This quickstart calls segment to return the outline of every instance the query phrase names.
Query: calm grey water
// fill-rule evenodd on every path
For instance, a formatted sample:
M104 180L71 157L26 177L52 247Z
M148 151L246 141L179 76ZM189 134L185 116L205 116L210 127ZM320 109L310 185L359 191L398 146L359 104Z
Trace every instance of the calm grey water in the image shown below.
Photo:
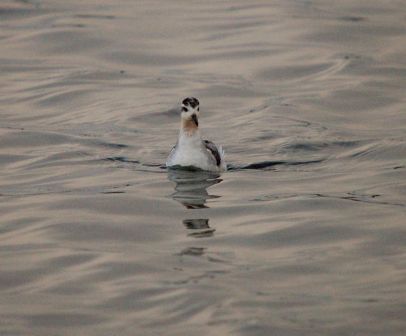
M406 7L404 1L304 1L213 1L1 0L0 13L0 335L365 335L405 335L406 331ZM202 133L225 148L231 170L219 177L204 173L168 173L162 164L176 139L179 125L178 107L180 100L189 95L200 98Z

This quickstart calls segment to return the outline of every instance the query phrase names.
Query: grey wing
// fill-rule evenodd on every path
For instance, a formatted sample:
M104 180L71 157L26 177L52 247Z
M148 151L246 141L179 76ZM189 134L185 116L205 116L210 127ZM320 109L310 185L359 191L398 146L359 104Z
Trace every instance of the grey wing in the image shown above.
M211 152L216 161L216 165L219 166L220 166L221 162L221 157L218 149L216 145L212 142L208 140L203 140L204 144L207 150Z
M177 142L172 148L169 155L172 155L175 151L177 146Z
M170 164L170 161L175 153L177 148L178 143L176 143L175 147L174 145L170 152L167 159L166 163L167 165Z

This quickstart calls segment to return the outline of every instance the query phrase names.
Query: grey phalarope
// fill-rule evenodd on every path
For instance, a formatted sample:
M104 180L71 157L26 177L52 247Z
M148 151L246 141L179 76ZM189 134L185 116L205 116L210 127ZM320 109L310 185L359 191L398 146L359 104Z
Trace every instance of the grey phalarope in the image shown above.
M199 106L199 102L196 98L188 97L183 100L181 110L181 126L177 143L172 149L166 161L166 166L170 168L181 168L185 169L196 168L206 171L217 172L221 172L226 170L227 166L224 159L225 154L221 146L217 146L211 141L202 139L198 126L199 124L198 119L200 107Z

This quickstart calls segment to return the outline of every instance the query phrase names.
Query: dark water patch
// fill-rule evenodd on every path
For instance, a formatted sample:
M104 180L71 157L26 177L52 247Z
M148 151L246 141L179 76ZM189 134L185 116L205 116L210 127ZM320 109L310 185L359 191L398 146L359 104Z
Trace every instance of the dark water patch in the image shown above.
M240 326L235 326L232 332L236 334L236 335L249 336L264 335L272 329L275 335L282 336L303 336L312 335L312 327L300 327L300 331L294 328L296 327L290 327L286 326L285 328L281 327L276 327L266 323L253 320L254 321L244 324L240 324ZM307 328L310 329L306 331Z
M47 217L37 217L29 216L31 217L26 217L13 220L10 220L1 224L0 225L0 235L10 233L15 231L24 230L24 229L29 227L36 223L40 223L47 219L45 218ZM23 249L22 246L21 249Z
M162 170L166 170L167 168L165 164L155 163L143 163L143 166L153 168L158 168Z
M34 281L38 278L37 274L38 270L37 269L33 272L34 271L23 271L15 272L17 271L10 272L2 271L2 275L0 279L0 286L2 290L2 291L6 291L10 289L14 289L15 288Z
M156 125L164 125L173 120L179 121L180 115L180 108L174 108L167 110L162 111L160 112L156 112L157 108L159 111L162 107L149 106L148 108L152 110L150 111L149 111L144 114L135 116L130 118L131 121L138 122L142 122L151 123L151 122Z
M64 296L68 297L74 295L85 295L86 293L93 292L91 291L95 289L89 284L85 284L81 281L78 282L70 280L70 281L63 282L56 285L54 285L48 288L43 291L49 295L53 295Z
M331 27L326 27L326 30L315 32L303 37L305 39L320 43L324 43L332 45L342 44L344 48L354 45L368 36L371 40L373 39L376 41L383 37L398 37L404 35L405 29L398 26L373 24L375 25L368 24L370 21L362 21L357 24L347 21L342 21L341 25L334 25Z
M49 73L50 71L54 71L61 70L62 66L59 67L55 65L48 64L41 58L37 58L33 57L33 58L29 60L21 59L13 59L2 57L0 55L0 69L3 74L7 74L7 73L15 75L18 74L26 74L27 72L34 73Z
M102 160L106 161L122 163L139 164L140 164L140 161L136 160L132 160L126 157L118 156L114 156L116 157L109 157L102 159Z
M23 270L13 269L11 270L3 269L1 273L0 282L0 291L4 291L4 292L27 286L32 286L36 281L40 281L44 279L48 275L54 274L55 270L47 268L43 265L39 267L38 265L31 265Z
M255 91L251 88L249 88L242 86L236 86L215 84L210 86L205 89L199 91L199 95L205 96L218 97L223 97L221 98L230 97L259 97L263 95Z
M363 230L348 226L336 226L325 223L315 223L309 222L305 224L295 225L291 227L275 230L252 236L252 243L274 248L281 246L310 245L317 243L322 244L328 244L334 242L347 240L362 236L364 234Z
M340 159L347 158L360 162L366 160L391 160L398 161L400 157L405 157L406 153L406 139L393 137L392 139L386 139L377 141L375 140L370 140L360 144L354 148L348 151L343 152L339 157Z
M298 161L263 161L241 166L235 166L231 164L227 167L228 170L233 171L252 169L255 170L264 170L271 169L275 166L295 166L304 165L321 163L325 160L321 159L320 160Z
M336 149L342 149L340 148L346 149L358 146L366 141L357 140L341 141L330 141L332 142L326 141L323 142L319 141L309 141L307 142L302 140L299 142L292 142L284 144L278 148L278 152L284 151L289 152L317 152L323 150L329 149L330 153Z
M15 256L19 254L24 254L28 253L30 254L34 251L38 252L50 250L49 249L55 248L55 244L51 243L18 243L16 244L2 244L0 247L0 252L4 255L11 254ZM34 217L34 221L35 223L35 219Z
M11 132L7 134L3 134L0 138L0 147L16 148L21 147L27 148L28 147L54 146L71 142L71 138L69 136L61 134L49 132L41 132L29 131L26 130L18 132Z
M376 61L370 61L369 63L363 62L359 62L354 64L354 66L350 69L352 74L357 74L361 75L374 74L375 81L382 86L384 84L381 79L389 80L394 83L392 89L393 90L398 89L396 83L398 81L402 83L406 82L406 68L399 66L398 67L391 65L383 64Z
M16 8L1 8L0 6L0 17L3 17L3 19L11 19L11 18L24 16L24 17L31 14L33 14L36 12L32 9Z
M18 186L14 186L13 190L9 186L3 187L3 191L0 193L0 197L10 198L11 197L19 199L20 198L25 197L29 198L33 196L37 196L71 194L85 194L89 195L102 194L112 194L116 193L118 194L125 193L127 189L134 185L130 183L118 183L114 185L100 185L89 187L68 188L62 183L57 183L51 184L47 183L47 180L37 180L35 183L23 182ZM48 164L45 166L56 167L63 164L53 163L55 164ZM75 162L69 162L70 165L74 164L81 165L85 163ZM61 181L65 181L63 174ZM69 177L65 180L69 181Z
M28 100L34 100L36 105L43 107L52 106L56 104L69 104L73 102L77 104L78 100L87 96L91 91L90 89L80 89L67 90L64 92L59 92L52 94L44 96L40 95L40 97L36 97L36 99L32 99L35 97L29 97Z
M270 268L270 271L273 272L280 274L282 276L292 276L296 275L305 276L309 276L319 274L327 273L328 271L327 267L322 267L324 266L317 264L318 265L305 264L307 265L296 264L294 265L280 265L273 267Z
M263 9L269 9L269 6L265 4L260 4L252 3L248 4L242 3L234 3L236 4L228 5L228 4L225 6L219 9L220 8L212 8L208 7L206 10L211 14L219 13L219 11L226 13L233 12L241 12L243 13L247 11L258 9L258 10ZM221 19L224 16L220 16Z
M290 117L284 116L273 116L273 118L276 122L279 127L288 128L297 128L295 127L307 129L317 132L321 133L327 131L328 131L328 127L324 124L297 118ZM285 105L287 104L283 103L281 104L287 106Z
M180 108L171 108L173 109L166 110L162 112L161 112L158 114L166 116L171 117L179 117L180 115Z
M48 78L48 77L38 83L36 83L24 88L21 92L27 94L27 99L31 98L31 99L44 97L48 97L54 95L72 92L65 89L69 88L71 91L73 87L76 89L79 87L86 92L90 93L94 91L89 89L90 85L102 82L123 81L129 78L131 76L123 76L123 73L116 71L98 70L100 69L92 70L78 70L67 68L63 73L58 76ZM52 67L48 69L48 73L53 70ZM41 71L41 68L35 70ZM67 92L60 92L64 90Z
M273 132L265 131L264 131L259 134L261 135L256 135L254 139L251 140L257 142L261 142L265 141L278 139L279 136Z
M87 165L91 164L93 160L91 154L87 152L83 151L72 151L68 150L61 153L54 154L46 156L47 157L37 156L35 159L33 158L25 163L20 163L18 169L28 169L30 170L35 169L41 169L47 167L54 167L70 165Z
M356 110L358 114L363 112L369 114L375 110L381 110L381 109L398 103L398 99L388 96L384 96L377 90L372 91L372 90L367 91L360 89L355 89L353 90L337 90L326 98L324 98L319 102L321 106L331 111L334 111L351 114Z
M4 154L0 154L0 164L1 166L5 166L9 165L22 161L29 160L33 158L33 156L26 155L22 155Z
M32 44L40 45L42 48L37 50L42 54L49 53L61 54L65 55L74 54L78 52L82 52L86 50L98 49L101 45L105 45L107 43L104 39L97 37L93 34L83 30L71 29L63 29L59 28L38 33L31 35L29 39L27 37L25 42Z
M384 230L380 230L372 237L367 241L360 244L357 249L357 253L367 258L367 257L384 258L401 254L404 248L404 242L406 238L406 232L404 229L391 227L389 226Z
M106 321L106 318L99 315L95 315L87 313L80 313L68 312L60 313L54 312L56 313L41 313L26 315L24 317L25 323L32 327L38 327L45 328L43 327L70 328L80 326L84 326L89 325L98 324Z
M346 193L336 194L320 193L303 193L297 194L293 193L281 194L277 194L265 195L254 198L252 201L260 201L258 202L267 201L285 200L291 198L304 198L302 197L311 198L319 198L336 199L345 200L364 203L384 205L399 206L404 207L406 204L381 200L382 195L378 194L361 194L354 192L350 192Z
M357 23L355 22L360 22L368 20L367 19L367 18L359 16L344 16L339 18L338 19L338 20L352 22Z
M233 34L237 34L242 31L247 29L251 29L259 26L268 25L269 23L269 18L265 18L261 19L257 17L256 18L245 20L241 20L241 19L237 21L226 23L221 23L213 24L209 26L210 30L218 31L221 32L225 32L232 31Z
M179 55L148 54L146 54L140 51L139 52L129 51L111 51L106 53L104 57L108 60L117 62L118 61L123 64L127 64L129 65L136 64L144 66L152 66L159 67L163 65L172 66L183 64L192 64L196 62L203 57L199 55L195 57L191 56Z
M98 263L94 273L90 278L89 281L102 281L119 279L123 277L126 277L147 275L153 272L157 272L161 265L156 265L146 262L142 262L130 260L116 260L114 261L109 261Z
M71 23L73 24L61 24L55 25L52 27L59 28L84 28L88 27L84 24L75 24Z
M76 14L78 15L74 15L74 17L88 19L103 19L112 20L116 18L116 16L112 15L105 15L87 14Z
M316 76L337 66L335 64L331 64L325 63L327 64L303 65L293 65L276 68L277 67L272 67L271 69L262 71L257 75L261 78L265 79L278 81L283 80L295 80L308 77L309 76Z
M210 306L210 302L206 299L205 299L203 295L198 295L200 296L198 300L186 299L179 300L173 307L170 313L160 316L160 322L159 324L163 326L168 325L177 325L185 321L191 320L199 316L206 308ZM148 326L153 326L156 324L152 321Z
M406 205L406 204L401 203L397 203L385 201L381 201L377 198L381 196L382 195L377 194L367 195L362 195L355 193L351 192L344 195L338 196L340 195L331 195L319 194L315 194L316 197L337 198L339 199L352 201L359 202L374 204L388 205L405 207Z
M121 149L131 147L127 144L117 143L112 143L99 141L95 143L98 145L99 145L110 148L117 149Z
M146 308L156 307L157 305L166 303L172 299L173 300L177 299L178 293L171 293L170 289L161 287L157 288L146 288L148 289L141 288L137 290L133 290L129 291L126 295L118 295L112 298L106 302L101 305L104 308L116 309L121 312L126 311L139 311Z
M107 157L100 160L103 161L112 162L118 164L124 164L126 168L132 168L138 171L142 171L154 173L161 173L167 169L166 165L161 163L152 163L142 162L138 160L131 159L123 156L115 156L113 157ZM198 171L198 169L194 167L181 167L182 170Z
M295 198L300 197L300 195L292 193L293 194L277 194L265 195L256 197L250 201L252 201L259 202L279 200L283 200L291 198Z
M150 223L144 223L142 224L138 222L136 226L124 225L115 227L110 225L108 222L102 223L77 223L72 222L60 224L48 229L52 235L57 237L62 240L67 241L72 241L106 242L119 240L125 242L151 243L153 241L158 241L162 238L163 232L150 232L147 228Z
M7 1L7 0L0 4L0 16L4 20L19 19L35 15L39 15L44 13L44 11L41 7L39 3L32 1Z
M182 255L193 256L199 256L199 257L204 255L206 248L200 247L188 247L180 252L179 255L184 256Z
M133 65L134 64L149 67L159 67L162 65L170 66L189 65L195 64L200 62L230 59L234 60L248 58L263 57L271 55L272 51L264 49L259 49L255 50L241 50L237 52L206 52L194 55L182 55L178 54L174 55L166 54L167 55L157 54L146 54L143 52L116 51L106 52L103 56L106 60L118 62L119 60L121 64ZM161 76L156 79L161 81Z
M76 266L88 263L93 260L95 259L95 255L91 254L83 253L78 253L76 254L68 255L56 257L51 259L44 262L43 263L46 268L48 268L52 269L56 272L59 270L65 270L65 268L75 267Z

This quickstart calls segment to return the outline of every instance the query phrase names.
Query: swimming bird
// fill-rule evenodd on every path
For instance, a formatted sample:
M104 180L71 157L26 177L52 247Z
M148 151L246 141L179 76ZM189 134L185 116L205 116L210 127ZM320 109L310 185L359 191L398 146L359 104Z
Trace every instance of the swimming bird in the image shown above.
M224 159L224 152L221 146L217 146L212 142L208 140L203 140L200 133L198 120L200 109L198 98L189 97L182 100L181 113L181 126L177 143L172 149L166 161L166 166L170 168L193 169L197 169L214 172L221 172L226 170L227 166Z

